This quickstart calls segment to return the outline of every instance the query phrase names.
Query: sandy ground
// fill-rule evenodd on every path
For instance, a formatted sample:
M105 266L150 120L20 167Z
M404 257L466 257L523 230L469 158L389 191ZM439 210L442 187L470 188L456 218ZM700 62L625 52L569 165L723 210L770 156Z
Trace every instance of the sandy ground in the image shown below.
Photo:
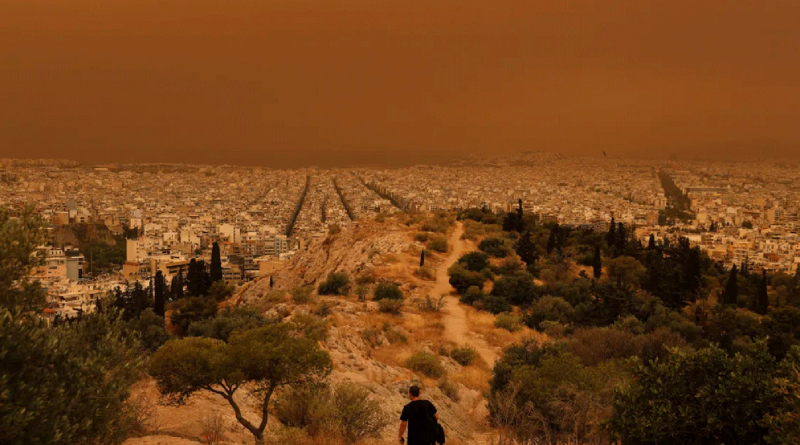
M488 345L484 339L477 336L468 329L467 315L460 303L458 297L452 294L453 289L449 283L449 278L447 270L466 250L465 241L460 238L463 233L463 225L458 222L449 239L453 249L437 270L436 283L430 294L434 296L447 295L445 308L443 312L444 316L442 322L445 328L444 334L446 339L460 345L466 345L476 350L480 356L489 366L493 367L498 357L494 350Z

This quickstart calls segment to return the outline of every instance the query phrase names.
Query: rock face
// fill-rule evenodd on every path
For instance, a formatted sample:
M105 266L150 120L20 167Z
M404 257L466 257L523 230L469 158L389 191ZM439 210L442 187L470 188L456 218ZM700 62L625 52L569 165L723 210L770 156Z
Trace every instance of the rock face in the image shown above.
M273 275L274 289L290 290L296 287L310 285L323 281L331 272L344 271L352 276L367 269L384 264L384 259L387 254L399 254L405 252L414 242L410 242L407 231L404 227L365 221L351 225L335 235L316 240L309 245L307 250L296 254L285 267ZM263 297L270 292L269 279L265 278L243 289L238 296L241 302L248 303ZM423 246L418 244L419 249Z

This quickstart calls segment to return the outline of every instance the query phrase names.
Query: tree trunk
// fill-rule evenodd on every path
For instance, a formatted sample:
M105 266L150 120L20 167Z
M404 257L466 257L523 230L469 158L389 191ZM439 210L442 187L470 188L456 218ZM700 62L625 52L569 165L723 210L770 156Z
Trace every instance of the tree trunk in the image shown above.
M265 443L264 438L262 433L261 435L259 435L255 436L255 445L264 445Z

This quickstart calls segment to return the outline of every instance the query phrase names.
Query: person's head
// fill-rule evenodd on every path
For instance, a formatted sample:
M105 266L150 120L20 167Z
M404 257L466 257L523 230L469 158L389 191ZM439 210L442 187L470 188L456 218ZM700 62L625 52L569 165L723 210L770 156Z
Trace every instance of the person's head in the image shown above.
M409 395L412 400L416 400L420 395L420 389L418 386L414 385L409 388Z

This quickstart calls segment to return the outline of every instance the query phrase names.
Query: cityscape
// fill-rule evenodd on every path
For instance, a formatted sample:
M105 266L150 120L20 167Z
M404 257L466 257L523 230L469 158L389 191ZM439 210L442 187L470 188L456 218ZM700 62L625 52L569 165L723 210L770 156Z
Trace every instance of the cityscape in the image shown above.
M329 231L395 212L455 212L481 207L500 213L514 210L522 199L524 211L538 216L543 221L606 232L612 219L636 228L636 237L645 245L652 234L658 239L684 237L707 252L710 258L728 267L745 263L774 272L794 273L800 262L800 170L796 165L761 163L699 163L612 159L570 158L549 153L524 153L504 158L476 160L449 166L424 165L391 169L320 169L276 170L250 167L143 164L94 165L52 160L0 160L0 204L18 209L33 205L50 227L53 244L41 247L48 251L46 263L32 275L44 283L56 310L69 317L82 308L88 309L97 296L128 282L141 281L145 286L159 269L170 280L194 258L210 262L211 244L220 243L225 280L242 283L267 276L309 245L325 238ZM102 270L94 270L92 260L69 236L58 236L60 227L83 224L103 227L110 237L135 234L124 238L124 262ZM671 180L688 203L681 217L669 211L675 205L661 177Z

